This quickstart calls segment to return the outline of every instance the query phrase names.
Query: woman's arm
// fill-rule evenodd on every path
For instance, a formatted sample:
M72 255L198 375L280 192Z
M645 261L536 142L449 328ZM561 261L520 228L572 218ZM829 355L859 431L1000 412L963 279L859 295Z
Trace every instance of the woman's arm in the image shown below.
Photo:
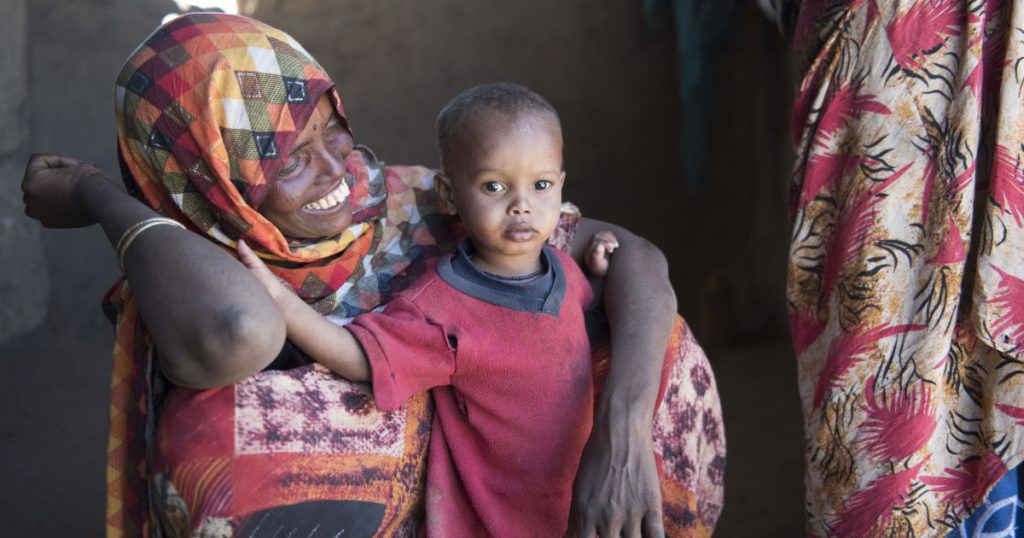
M312 359L350 381L361 382L370 381L370 366L362 347L350 331L331 322L299 298L293 290L280 282L244 241L239 241L237 249L240 261L248 268L274 299L284 316L288 339Z
M125 255L125 272L138 302L140 313L160 353L159 369L172 382L181 386L200 389L227 384L256 373L272 362L283 346L285 335L284 321L273 299L243 265L203 237L173 226L154 226L138 236ZM29 160L22 185L27 215L52 228L81 227L99 223L113 245L130 226L158 214L129 195L94 166L58 155L35 155Z
M619 247L611 258L603 290L603 302L611 337L611 357L608 377L595 413L593 430L582 457L574 489L574 499L579 535L583 537L602 536L663 536L661 493L651 436L655 401L660 383L664 354L675 319L677 302L668 277L667 261L659 249L649 242L620 227L589 219L580 219L572 249L573 257L580 261L594 235L602 230L610 230L618 240Z

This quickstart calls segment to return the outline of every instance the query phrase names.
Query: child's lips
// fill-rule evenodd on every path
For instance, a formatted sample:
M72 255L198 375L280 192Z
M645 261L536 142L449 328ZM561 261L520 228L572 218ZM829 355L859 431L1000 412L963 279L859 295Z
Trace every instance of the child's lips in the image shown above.
M518 242L528 241L534 238L538 232L530 225L523 223L518 223L510 226L506 229L504 235L507 239Z

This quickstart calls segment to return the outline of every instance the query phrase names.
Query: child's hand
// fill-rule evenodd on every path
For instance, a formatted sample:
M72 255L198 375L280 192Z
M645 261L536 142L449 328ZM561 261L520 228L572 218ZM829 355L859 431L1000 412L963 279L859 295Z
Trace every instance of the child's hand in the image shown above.
M292 290L286 287L267 267L264 263L251 249L243 240L239 239L237 243L237 250L240 260L251 272L256 278L267 290L280 307L282 304L282 300L287 296L284 294L293 294Z
M584 256L586 265L591 274L595 276L602 277L607 273L609 262L608 258L619 245L618 241L612 232L608 231L600 231L593 236Z

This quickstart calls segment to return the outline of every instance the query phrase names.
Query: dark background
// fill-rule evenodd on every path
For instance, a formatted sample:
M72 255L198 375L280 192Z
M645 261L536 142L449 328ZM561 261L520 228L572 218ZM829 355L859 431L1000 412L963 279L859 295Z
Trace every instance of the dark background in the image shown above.
M680 308L709 354L721 390L729 452L725 507L716 536L794 536L803 534L801 425L794 360L785 330L784 285L789 226L785 210L791 161L788 116L794 86L786 42L750 0L743 0L716 20L727 30L711 47L677 56L673 25L652 31L640 0L519 0L515 2L491 0L242 0L243 12L290 33L318 59L337 82L358 142L370 145L387 163L436 165L432 121L442 105L456 93L476 83L505 80L526 84L548 98L562 115L568 183L565 197L582 208L585 215L620 224L658 244L668 257ZM177 5L165 0L2 0L0 12L0 236L0 512L4 536L100 536L103 530L106 427L112 329L99 311L99 298L116 277L115 256L98 228L45 232L22 215L18 185L29 152L64 152L117 173L112 102L113 79L125 58ZM705 173L698 179L681 167L680 117L694 109L708 113L708 128L691 133L704 149ZM681 107L677 74L681 61L702 64L713 91Z

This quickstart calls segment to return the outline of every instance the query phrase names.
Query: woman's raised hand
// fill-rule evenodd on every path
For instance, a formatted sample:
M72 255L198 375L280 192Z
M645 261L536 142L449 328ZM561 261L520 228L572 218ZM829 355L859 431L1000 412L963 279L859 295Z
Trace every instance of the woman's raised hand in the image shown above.
M93 165L67 156L55 154L35 154L28 161L22 183L23 197L26 215L39 221L48 228L64 228L83 227L96 223L96 220L82 201L81 191L84 183L92 181L109 181L101 171Z

